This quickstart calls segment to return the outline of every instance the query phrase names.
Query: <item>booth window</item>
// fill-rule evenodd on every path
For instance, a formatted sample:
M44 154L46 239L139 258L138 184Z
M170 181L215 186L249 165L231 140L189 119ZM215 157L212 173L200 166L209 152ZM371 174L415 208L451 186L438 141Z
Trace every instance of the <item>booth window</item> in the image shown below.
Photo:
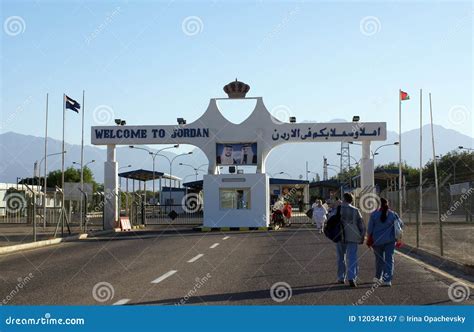
M220 209L250 209L250 188L233 188L231 189L220 189Z

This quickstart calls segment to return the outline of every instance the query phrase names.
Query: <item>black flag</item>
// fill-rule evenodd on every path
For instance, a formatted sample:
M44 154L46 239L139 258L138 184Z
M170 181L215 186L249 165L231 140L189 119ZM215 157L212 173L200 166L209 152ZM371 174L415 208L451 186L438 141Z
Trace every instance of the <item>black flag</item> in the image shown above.
M65 96L65 101L66 109L68 109L72 110L77 113L79 113L80 107L81 107L79 103L66 95Z

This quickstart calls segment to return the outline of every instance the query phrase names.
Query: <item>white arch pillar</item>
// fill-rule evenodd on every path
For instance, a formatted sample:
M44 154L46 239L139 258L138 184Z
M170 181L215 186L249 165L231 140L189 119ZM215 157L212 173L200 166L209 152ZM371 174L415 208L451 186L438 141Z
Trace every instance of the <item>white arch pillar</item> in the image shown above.
M116 146L112 144L107 145L107 160L104 164L104 229L112 229L115 227L115 223L118 218L118 164L116 161Z
M360 162L361 182L361 189L364 193L369 191L372 192L374 188L374 168L373 159L371 158L371 154L370 150L371 142L369 141L362 141L362 157Z

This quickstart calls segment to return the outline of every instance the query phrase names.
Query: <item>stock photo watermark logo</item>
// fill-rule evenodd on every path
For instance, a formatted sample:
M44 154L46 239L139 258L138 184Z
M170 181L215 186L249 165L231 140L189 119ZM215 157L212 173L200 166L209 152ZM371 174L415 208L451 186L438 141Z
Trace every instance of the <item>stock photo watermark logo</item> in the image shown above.
M92 295L94 299L98 302L103 303L113 299L115 294L114 287L110 283L103 281L96 284L95 284L92 290Z
M455 282L450 285L448 289L448 296L451 301L458 303L463 302L469 299L470 297L470 288L465 284L461 282Z
M474 188L472 187L467 190L464 189L462 194L459 199L458 199L452 203L447 211L441 215L441 221L444 222L454 213L456 212L456 210L462 206L474 192Z
M375 187L371 186L368 186L362 190L358 198L359 206L360 210L365 213L371 213L379 208L381 204L381 201L379 195L375 193Z
M183 210L187 213L194 213L199 212L202 208L202 199L200 195L196 193L191 193L186 195L182 197L181 203Z
M110 123L115 117L115 115L114 111L110 106L106 105L99 105L94 109L93 114L93 119L94 123L101 125L105 125Z
M26 208L27 204L26 198L25 198L24 194L16 192L14 193L9 193L5 196L4 200L6 201L5 208L6 212L11 213L16 213L20 212L24 209Z
M292 289L290 285L288 283L284 282L276 282L271 286L270 291L270 295L273 301L280 303L284 302L291 299L292 295Z
M7 18L6 18L3 25L4 31L7 35L12 36L16 36L25 32L26 28L26 23L24 19L20 16L11 16Z
M33 273L29 273L27 276L18 278L17 281L18 282L14 288L2 299L1 303L2 305L6 305L24 288L34 277Z
M353 305L363 305L375 292L383 283L383 281L382 279L378 279L371 287L371 288L364 293Z
M206 275L201 278L197 277L195 279L195 283L192 289L189 290L178 303L174 304L177 305L183 305L187 303L191 297L195 296L199 289L202 287L211 279L212 275L208 272Z
M202 32L204 28L204 24L201 18L197 16L187 16L182 22L182 30L185 35L190 36L194 36Z
M289 107L285 105L278 105L273 108L270 113L271 113L272 117L271 119L273 123L279 125L283 124L287 122L291 116L291 112Z
M297 5L296 7L289 11L277 25L273 27L273 29L267 34L265 36L262 41L258 47L258 52L261 53L264 49L264 45L268 44L271 41L277 38L278 35L286 28L296 15L300 12L300 9Z
M378 17L374 16L366 16L360 20L360 32L364 35L369 37L374 35L380 32L382 27L381 22Z
M92 32L85 37L85 43L88 45L102 33L113 21L115 17L119 14L121 9L120 7L116 7L111 13L107 13L105 18L103 22L98 25Z
M470 119L470 113L467 107L463 105L454 105L449 109L448 116L448 121L455 125L460 125L465 123L469 123Z

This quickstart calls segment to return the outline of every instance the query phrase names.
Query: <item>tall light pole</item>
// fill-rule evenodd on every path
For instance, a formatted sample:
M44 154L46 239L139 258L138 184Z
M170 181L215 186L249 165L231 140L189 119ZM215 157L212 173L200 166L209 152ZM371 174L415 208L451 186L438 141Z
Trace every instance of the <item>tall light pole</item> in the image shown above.
M160 152L168 149L177 148L179 147L179 143L175 145L163 148L154 152L148 149L134 146L130 144L129 148L134 149L142 150L145 151L152 157L152 161L153 165L152 164L153 176L152 188L153 192L153 200L155 200L155 160L158 155L163 156L167 158L166 156L160 154ZM160 179L160 183L161 185L161 181ZM161 187L160 190L161 191ZM160 193L161 196L161 192Z
M199 171L201 171L206 172L206 171L201 169L201 167L206 166L204 165L208 165L207 163L203 164L198 167L197 168L190 164L183 163L179 163L179 165L191 167L194 170L195 174L195 179L197 182L198 172Z
M372 152L372 157L374 161L374 168L375 166L375 156L378 155L378 150L384 147L391 146L395 146L399 145L399 142L397 141L389 144L385 144L380 146Z
M169 172L170 178L170 182L169 195L170 203L172 198L171 187L172 169L172 165L175 159L179 157L187 155L191 155L193 152L191 151L187 153L184 153L177 155L170 160L167 156L161 155L159 156L162 156L166 158L169 162L170 166L170 174Z

